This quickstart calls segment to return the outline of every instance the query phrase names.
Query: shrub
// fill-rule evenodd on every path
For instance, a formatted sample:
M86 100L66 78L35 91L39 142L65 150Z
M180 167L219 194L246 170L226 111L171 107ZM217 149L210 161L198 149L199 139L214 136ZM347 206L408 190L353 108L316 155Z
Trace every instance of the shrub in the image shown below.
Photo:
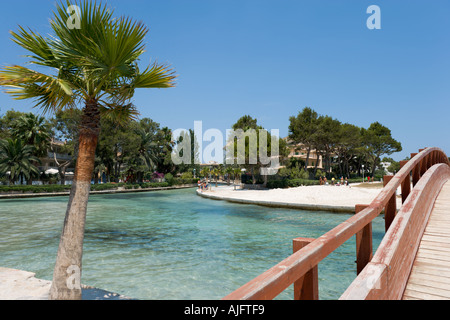
M168 173L164 175L164 177L166 181L169 185L172 185L174 180L174 178L172 174Z
M167 187L170 185L166 182L153 182L149 183L145 183L140 186L143 188L156 188Z
M116 189L120 186L117 184L107 183L105 184L97 184L91 185L91 191L100 191L107 190Z
M285 179L281 180L272 180L267 182L267 188L271 189L280 188L297 187L302 186L319 185L320 182L316 180L300 179Z
M61 192L70 190L71 186L69 185L15 185L13 186L0 186L0 193L16 192L29 193L40 193Z
M181 174L181 179L185 180L189 180L193 179L193 174L190 172L185 172Z
M287 179L285 180L276 180L268 181L266 187L270 189L285 188L289 187L288 186L288 181Z

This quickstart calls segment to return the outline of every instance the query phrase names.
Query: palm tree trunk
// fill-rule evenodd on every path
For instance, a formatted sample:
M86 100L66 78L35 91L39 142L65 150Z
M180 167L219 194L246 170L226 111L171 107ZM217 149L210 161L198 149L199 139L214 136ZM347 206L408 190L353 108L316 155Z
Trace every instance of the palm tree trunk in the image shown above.
M95 100L87 102L83 112L79 138L79 150L74 177L57 255L52 284L49 298L52 300L81 300L81 274L83 243L87 206L89 196L91 180L94 168L95 152L97 146L100 129L100 115L97 102Z

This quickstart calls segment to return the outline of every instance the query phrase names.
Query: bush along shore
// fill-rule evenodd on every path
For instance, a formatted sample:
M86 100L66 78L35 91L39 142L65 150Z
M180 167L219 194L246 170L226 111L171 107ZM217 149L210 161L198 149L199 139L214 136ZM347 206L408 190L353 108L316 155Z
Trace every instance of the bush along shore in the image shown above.
M271 180L267 182L267 187L268 189L287 188L292 188L302 186L320 185L320 180L298 179L280 179L278 180ZM362 182L362 178L356 178L352 179L348 179L348 183L355 183ZM330 179L329 179L327 184L331 185L340 183L340 179L335 180L334 182Z
M149 182L136 184L118 183L91 184L91 191L102 191L127 190L129 191L134 190L167 188L188 185L197 185L198 179L173 179L168 182ZM58 185L54 184L52 185L24 185L4 186L0 186L0 194L30 194L53 193L69 193L72 185Z

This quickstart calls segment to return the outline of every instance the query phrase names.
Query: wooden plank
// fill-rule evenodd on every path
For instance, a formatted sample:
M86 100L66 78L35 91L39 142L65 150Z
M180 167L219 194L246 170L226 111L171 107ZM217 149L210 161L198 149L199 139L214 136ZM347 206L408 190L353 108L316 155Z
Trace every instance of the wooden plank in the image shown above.
M414 265L411 275L412 275L415 273L421 273L425 274L438 276L444 278L450 278L450 272L448 271L442 270L440 269L430 268L425 265L426 266L420 265Z
M430 233L434 232L447 234L450 233L450 224L441 224L431 223L433 224L428 224L426 229L425 232L429 232Z
M419 248L416 255L408 282L403 295L403 299L430 299L434 300L441 299L450 299L450 181L447 181L442 188L435 202L428 222L421 240Z
M442 232L435 230L431 232L430 231L424 232L424 235L428 236L443 237L450 237L450 233L444 232L446 231L440 231Z
M414 282L421 281L424 283L435 283L444 284L448 286L450 285L450 277L443 277L440 275L424 273L420 272L416 272L414 269L411 275L412 277L414 274L414 279L410 279Z
M435 236L424 234L425 235L421 238L424 240L432 242L437 242L450 244L450 238L448 237L439 236Z
M421 247L427 248L433 248L433 249L445 251L450 250L450 244L436 241L425 241L422 239L421 243Z
M407 296L405 295L403 298L403 300L422 300L424 299L420 299L415 297Z
M440 260L432 259L420 257L416 257L416 262L420 262L428 265L432 265L438 267L442 267L442 268L450 270L448 262Z
M417 300L447 300L447 298L433 294L425 293L422 292L409 289L406 289L404 295L409 297L413 297Z
M422 249L419 253L418 251L416 257L418 258L422 258L438 260L445 261L448 263L450 263L450 256L446 254L439 253L439 251L422 251Z
M433 229L428 229L428 230L424 232L424 235L445 237L449 237L450 235L450 231L445 230Z
M406 290L411 290L427 294L439 296L448 299L450 299L450 291L441 289L440 288L432 287L425 285L415 284L410 282L407 286Z
M422 248L417 252L417 255L415 256L422 257L427 257L431 258L434 257L437 259L446 260L450 261L450 252L446 251L434 250Z
M448 268L448 264L444 263L439 264L436 260L417 257L414 262L414 266L417 266L425 268L432 268L450 272L450 269Z

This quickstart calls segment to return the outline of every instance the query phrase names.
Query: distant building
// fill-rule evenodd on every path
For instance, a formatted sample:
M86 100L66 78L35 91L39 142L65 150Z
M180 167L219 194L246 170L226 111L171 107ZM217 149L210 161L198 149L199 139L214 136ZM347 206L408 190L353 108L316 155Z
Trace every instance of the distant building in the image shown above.
M201 167L211 167L220 166L220 163L219 163L215 161L212 160L210 161L209 162L200 164Z
M287 138L285 138L287 142L287 145L289 149L289 153L288 158L295 158L303 160L306 164L307 154L308 152L306 146L305 148L303 144L295 144ZM308 162L307 164L307 168L315 168L316 163L318 160L317 168L323 170L323 163L321 154L317 159L317 155L316 150L315 151L314 149L310 151Z

